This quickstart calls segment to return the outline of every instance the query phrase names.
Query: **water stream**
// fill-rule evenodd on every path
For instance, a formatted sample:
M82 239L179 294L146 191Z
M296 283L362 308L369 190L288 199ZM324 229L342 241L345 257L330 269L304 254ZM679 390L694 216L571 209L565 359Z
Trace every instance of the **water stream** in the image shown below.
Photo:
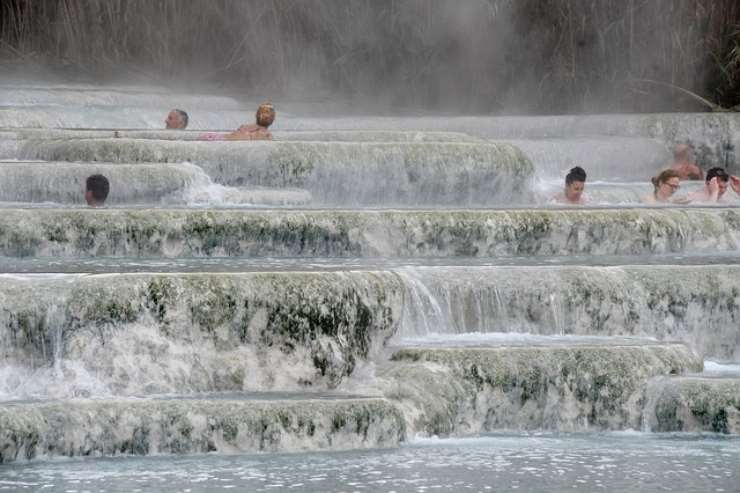
M203 131L228 131L253 118L254 102L240 96L183 94L155 87L0 82L0 294L0 491L223 491L624 491L737 491L740 470L740 199L730 190L722 203L647 208L639 201L653 190L647 180L670 161L674 143L691 142L704 169L719 163L735 173L740 167L740 120L735 114L604 115L536 117L314 117L296 107L280 108L272 142L204 142ZM576 164L588 169L586 208L553 204L565 172ZM101 172L111 180L111 193L105 208L84 208L84 178ZM165 115L172 107L187 107L191 120L187 131L163 131ZM681 195L701 188L701 183L682 183Z

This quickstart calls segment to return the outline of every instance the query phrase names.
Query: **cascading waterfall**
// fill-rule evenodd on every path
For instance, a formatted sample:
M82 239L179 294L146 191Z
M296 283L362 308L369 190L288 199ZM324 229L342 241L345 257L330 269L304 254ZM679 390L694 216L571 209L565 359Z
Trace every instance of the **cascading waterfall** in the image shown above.
M735 308L740 296L739 272L736 266L721 265L696 267L650 266L600 267L515 267L407 268L400 272L409 292L400 337L405 338L433 335L481 333L525 333L551 335L615 335L642 336L685 340L701 354L726 359L740 357L740 347L737 343L737 329L734 325Z
M22 158L33 159L135 163L140 162L190 162L201 167L218 183L234 186L295 187L309 190L317 205L394 205L399 204L428 205L482 206L507 202L520 203L531 202L530 194L533 171L531 163L517 148L507 144L440 142L256 142L186 142L120 139L94 139L25 141L19 153ZM344 191L348 188L355 190L351 196Z
M4 203L0 226L0 280L0 463L15 462L21 478L26 459L46 467L48 457L197 454L203 464L229 454L292 452L335 450L337 461L356 450L391 447L421 453L423 444L466 444L467 436L492 432L494 445L539 439L518 431L556 432L567 441L592 444L618 435L632 445L658 431L740 434L738 392L740 292L740 219L735 198L710 207L637 207L640 197L652 190L646 179L670 161L673 143L692 142L704 167L718 163L737 167L740 121L732 114L611 115L539 117L306 117L279 103L273 142L203 141L203 130L227 131L254 120L254 100L138 88L85 86L34 87L0 87L0 202ZM549 199L562 188L563 173L574 164L586 167L592 207L554 207ZM105 208L81 208L83 179L93 173L108 175L113 187ZM165 113L178 106L190 112L188 131L163 130ZM491 445L484 446L485 460L461 455L468 464L490 462ZM357 470L366 471L374 459L360 457ZM583 463L593 465L595 456L587 450ZM682 193L703 185L682 183ZM605 434L640 429L646 433Z

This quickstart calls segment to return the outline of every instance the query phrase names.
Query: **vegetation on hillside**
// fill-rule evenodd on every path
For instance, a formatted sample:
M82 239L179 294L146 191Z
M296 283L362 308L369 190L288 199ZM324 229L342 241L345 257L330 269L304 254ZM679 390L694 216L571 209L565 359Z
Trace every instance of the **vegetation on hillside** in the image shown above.
M0 55L6 60L68 68L88 76L120 77L128 71L163 81L188 79L241 87L247 90L293 96L330 94L400 110L422 108L468 112L560 112L637 111L729 109L740 105L740 3L736 0L468 0L461 2L439 0L133 0L6 0L0 7Z

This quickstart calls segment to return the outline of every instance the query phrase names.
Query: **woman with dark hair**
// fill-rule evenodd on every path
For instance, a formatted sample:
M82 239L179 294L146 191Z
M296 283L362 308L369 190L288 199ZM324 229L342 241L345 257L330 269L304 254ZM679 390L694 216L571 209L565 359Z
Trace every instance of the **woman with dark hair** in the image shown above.
M557 203L576 205L583 205L588 201L583 194L585 188L585 184L587 176L585 170L578 166L572 168L566 176L565 181L565 187L563 191L555 196L554 199Z
M87 177L85 185L85 194L84 196L87 203L90 207L102 207L104 204L109 194L110 186L108 179L103 175L99 174L95 174Z

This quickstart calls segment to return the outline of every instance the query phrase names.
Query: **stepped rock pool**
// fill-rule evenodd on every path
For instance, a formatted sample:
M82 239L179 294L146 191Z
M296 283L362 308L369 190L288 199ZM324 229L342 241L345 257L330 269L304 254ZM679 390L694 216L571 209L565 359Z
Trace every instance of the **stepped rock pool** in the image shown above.
M247 98L185 94L154 87L0 83L0 425L0 491L127 492L481 492L661 491L740 492L740 199L733 193L717 206L653 207L639 204L652 190L648 178L665 166L676 143L691 142L704 169L720 164L736 175L740 165L740 116L731 113L505 117L314 117L280 102L273 142L205 142L202 132L237 128L256 104ZM588 169L589 207L556 206L552 201L568 169L577 164ZM83 209L82 183L93 172L111 179L111 194L104 209ZM162 130L164 116L173 107L186 107L192 116L188 131ZM682 184L681 194L701 188L697 182Z

